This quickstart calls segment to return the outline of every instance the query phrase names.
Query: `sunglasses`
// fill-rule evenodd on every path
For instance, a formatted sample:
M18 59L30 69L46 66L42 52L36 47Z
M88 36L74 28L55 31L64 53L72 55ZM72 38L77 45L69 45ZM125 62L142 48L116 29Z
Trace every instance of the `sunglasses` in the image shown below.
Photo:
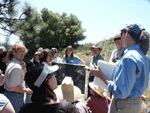
M120 36L119 38L115 38L114 41L122 39L121 38Z

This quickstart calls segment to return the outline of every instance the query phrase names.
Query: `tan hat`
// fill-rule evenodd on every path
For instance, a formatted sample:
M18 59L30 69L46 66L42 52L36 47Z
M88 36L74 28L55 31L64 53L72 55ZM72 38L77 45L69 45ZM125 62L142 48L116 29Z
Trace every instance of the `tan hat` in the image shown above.
M114 41L115 38L117 38L121 37L121 33L116 33L118 34L114 34L116 35L110 40Z
M91 89L92 89L98 94L103 97L108 97L109 95L108 91L107 90L96 85L92 82L90 82L89 85Z
M34 55L40 54L42 52L36 51Z
M101 52L102 48L95 44L91 47L88 48L91 50L94 48L98 48Z
M70 102L74 102L78 100L79 98L80 100L81 95L81 91L78 87L73 85L73 82L72 77L65 77L62 82L62 85L59 85L57 89L54 90L55 93L58 99L61 99L59 100L65 99Z

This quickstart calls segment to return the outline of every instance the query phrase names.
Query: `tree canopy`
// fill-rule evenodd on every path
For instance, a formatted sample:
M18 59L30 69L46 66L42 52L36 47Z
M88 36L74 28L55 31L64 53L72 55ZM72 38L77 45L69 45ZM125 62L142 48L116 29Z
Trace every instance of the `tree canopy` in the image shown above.
M61 16L59 13L55 13L53 12L48 10L47 8L43 8L41 11L41 15L37 12L32 13L32 16L30 20L21 22L20 25L22 28L26 29L25 31L19 30L18 31L19 35L20 33L20 38L28 49L29 49L29 52L27 54L25 59L32 58L34 53L39 47L48 48L56 47L58 49L64 48L68 46L68 45L72 45L74 47L78 45L77 42L86 38L83 34L86 30L82 28L82 23L75 15L71 14L68 17L66 13L62 13Z
M31 11L32 11L30 6L27 6L27 3L26 6L23 10L23 12L19 15L21 16L16 15L19 13L16 8L16 7L20 2L17 0L2 0L0 3L0 30L4 31L5 32L0 32L0 35L6 36L10 36L12 34L16 34L17 36L16 32L18 28L18 23L20 23L22 21L27 20L29 19L31 15ZM20 27L19 29L21 29Z

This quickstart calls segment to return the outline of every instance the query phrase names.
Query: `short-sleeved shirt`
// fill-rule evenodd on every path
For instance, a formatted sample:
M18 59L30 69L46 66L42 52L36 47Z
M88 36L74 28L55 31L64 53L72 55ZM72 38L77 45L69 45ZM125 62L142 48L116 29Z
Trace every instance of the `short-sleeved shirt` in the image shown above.
M62 59L59 57L55 57L57 58L52 59L52 62L61 63L62 63Z
M11 91L11 87L19 86L25 88L24 75L21 64L20 65L20 61L14 58L13 58L8 65L5 72L4 81L4 87L7 91Z
M117 49L115 49L112 51L111 57L110 56L109 63L111 60L115 63L115 62L117 62L118 58L117 54L119 54L117 53ZM124 54L124 51L126 48L123 48L120 52L122 58L123 55ZM113 59L113 60L112 60Z
M78 56L74 55L73 54L73 58L72 56L68 61L67 63L67 58L65 56L63 59L63 63L76 64L80 63L81 61L81 60Z
M0 113L2 110L9 101L5 95L1 94L0 95Z

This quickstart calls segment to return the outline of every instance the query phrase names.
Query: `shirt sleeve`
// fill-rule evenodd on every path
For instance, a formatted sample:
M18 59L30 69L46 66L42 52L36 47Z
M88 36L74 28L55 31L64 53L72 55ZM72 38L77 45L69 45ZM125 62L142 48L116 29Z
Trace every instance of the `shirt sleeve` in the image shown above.
M124 58L122 63L118 68L118 70L115 75L115 79L114 80L109 82L109 86L108 89L109 93L114 94L116 97L121 98L125 98L129 96L130 95L136 81L136 66L135 62L131 59L127 58Z
M73 56L75 57L75 61L77 64L81 62L81 59L77 56Z
M21 85L21 78L22 70L18 68L14 68L16 69L13 69L12 74L11 72L10 85L12 87Z

